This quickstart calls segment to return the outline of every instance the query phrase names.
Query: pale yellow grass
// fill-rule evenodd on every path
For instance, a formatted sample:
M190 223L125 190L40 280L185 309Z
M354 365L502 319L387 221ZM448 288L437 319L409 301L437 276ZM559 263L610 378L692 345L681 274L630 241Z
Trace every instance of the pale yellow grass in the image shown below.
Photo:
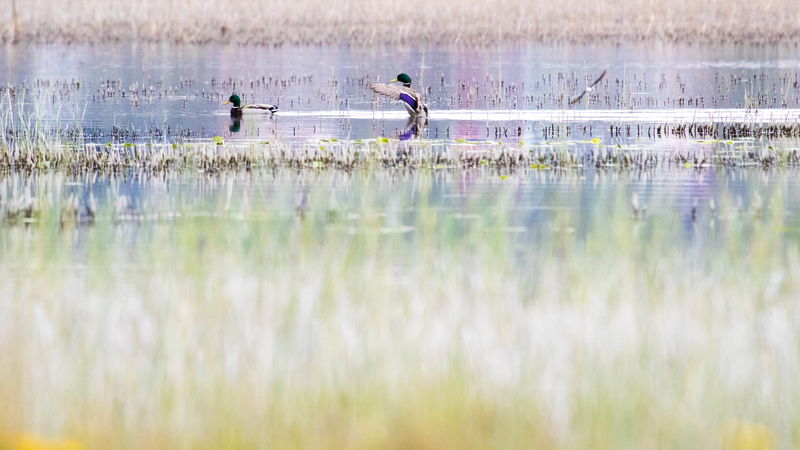
M594 1L584 0L501 0L484 2L407 0L370 1L356 0L281 0L258 2L239 0L216 1L192 0L147 0L132 2L97 0L77 0L66 3L55 0L17 1L17 19L10 8L4 8L7 16L0 23L0 35L4 40L35 41L93 42L121 40L204 43L209 42L276 44L350 43L355 45L433 43L484 45L507 41L570 42L661 40L667 41L776 43L800 40L800 3L792 0L751 1L745 0L667 0Z
M305 212L298 218L293 195L265 189L248 173L196 178L196 200L176 191L177 179L152 178L139 209L181 214L138 222L101 206L91 227L59 221L68 175L47 173L28 181L11 178L2 187L12 195L34 182L39 212L33 224L0 225L0 434L10 436L5 448L14 448L15 436L33 436L45 443L76 442L89 448L421 448L779 448L791 446L800 432L800 302L800 253L797 246L797 225L774 194L765 209L744 209L727 200L695 225L708 242L686 242L680 225L664 217L634 220L626 198L596 212L588 235L579 237L580 220L568 211L528 228L541 238L521 241L509 227L511 197L500 195L466 201L470 220L427 203L437 175L415 177L416 195L390 178L306 173L305 177L345 188L310 192ZM228 191L251 179L256 181L249 192ZM282 186L294 178L278 170Z

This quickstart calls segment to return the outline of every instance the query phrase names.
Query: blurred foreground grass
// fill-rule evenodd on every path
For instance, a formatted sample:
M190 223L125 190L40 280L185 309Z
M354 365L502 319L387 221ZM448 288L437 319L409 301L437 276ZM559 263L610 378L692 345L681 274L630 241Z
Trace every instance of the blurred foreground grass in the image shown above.
M72 209L67 178L39 175L21 184L3 177L3 205L7 209L12 197L34 193L37 213L31 219L0 224L0 449L64 449L80 448L787 448L798 444L800 435L800 264L797 221L783 207L780 193L743 207L727 197L691 226L702 231L689 233L676 216L651 214L637 220L624 193L591 207L590 201L552 211L538 222L515 223L514 190L477 188L452 201L457 211L432 201L440 188L430 171L396 181L367 173L334 188L238 191L226 177L203 178L184 187L152 180L141 183L151 193L147 200L128 199L114 190L97 201L91 224L77 222L63 211ZM292 171L291 181L313 176L307 171ZM201 179L219 180L213 195Z

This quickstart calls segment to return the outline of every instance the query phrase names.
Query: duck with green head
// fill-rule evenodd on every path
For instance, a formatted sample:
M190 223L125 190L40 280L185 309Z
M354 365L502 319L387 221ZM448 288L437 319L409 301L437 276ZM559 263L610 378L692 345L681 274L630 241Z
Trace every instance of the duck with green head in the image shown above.
M237 117L242 115L245 111L262 112L268 112L272 114L278 111L278 107L270 104L252 104L242 105L241 98L236 94L232 94L224 104L231 104L233 105L230 111L231 116Z
M401 102L409 114L413 118L424 117L428 117L428 109L427 105L423 103L421 95L411 87L412 81L408 74L402 73L388 83L373 83L369 85L370 89L379 94ZM400 83L399 85L391 83Z

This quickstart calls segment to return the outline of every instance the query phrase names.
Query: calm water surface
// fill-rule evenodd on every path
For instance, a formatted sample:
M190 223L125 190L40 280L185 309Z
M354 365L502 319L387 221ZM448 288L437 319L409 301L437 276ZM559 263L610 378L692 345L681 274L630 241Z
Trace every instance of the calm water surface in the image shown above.
M361 49L346 47L283 47L279 48L208 46L118 45L93 46L23 45L0 48L0 82L39 96L49 119L69 123L78 121L98 140L109 137L112 126L137 132L125 137L214 137L302 139L378 137L402 133L408 120L400 105L376 101L366 85L375 80L387 81L400 72L408 72L427 99L433 112L423 137L482 139L545 139L542 130L547 121L570 122L600 138L608 134L608 123L634 120L655 123L667 121L657 115L629 119L614 112L685 109L683 121L690 121L701 110L697 121L709 120L708 110L751 107L778 111L773 114L795 120L799 115L781 110L800 108L797 49L760 47L624 46L581 47L561 46L525 46L469 50L446 48ZM222 103L234 91L248 102L274 103L282 110L275 116L253 115L235 124ZM566 101L605 69L609 72L590 102L567 108ZM612 112L586 115L586 109Z

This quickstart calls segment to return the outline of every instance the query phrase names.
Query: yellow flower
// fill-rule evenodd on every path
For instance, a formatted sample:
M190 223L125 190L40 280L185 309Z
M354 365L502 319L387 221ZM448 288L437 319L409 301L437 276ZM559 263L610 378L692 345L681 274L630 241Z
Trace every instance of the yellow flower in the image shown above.
M724 447L731 450L769 450L775 448L775 436L771 429L765 425L756 423L739 422L730 427L725 436Z
M75 440L63 438L61 439L49 439L26 433L20 433L13 441L12 449L17 450L83 450L84 446Z

